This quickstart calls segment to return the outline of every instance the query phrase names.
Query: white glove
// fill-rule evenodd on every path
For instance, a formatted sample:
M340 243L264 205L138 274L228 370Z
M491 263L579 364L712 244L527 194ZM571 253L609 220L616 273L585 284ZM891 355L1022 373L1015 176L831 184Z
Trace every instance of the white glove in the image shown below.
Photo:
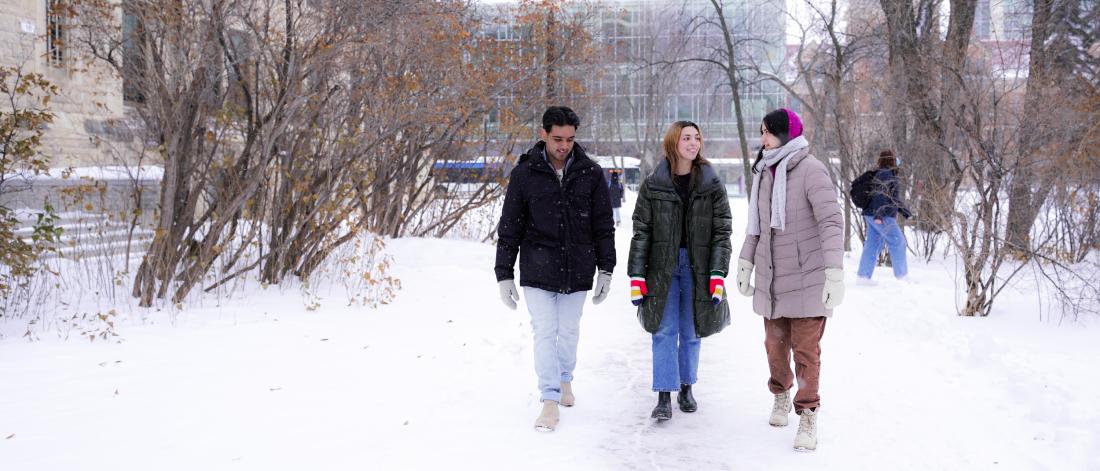
M754 292L754 289L750 282L754 267L753 263L743 259L738 259L737 270L738 268L736 279L737 288L740 293L745 296L752 296Z
M498 285L502 302L509 308L513 310L517 310L517 303L520 299L514 280L509 279L498 282Z
M612 274L601 270L597 277L594 293L592 300L593 304L599 304L604 301L610 290L610 285L612 277Z
M843 281L844 277L843 270L838 268L826 268L825 271L826 280L823 288L822 301L826 309L832 309L840 305L843 300L845 289Z

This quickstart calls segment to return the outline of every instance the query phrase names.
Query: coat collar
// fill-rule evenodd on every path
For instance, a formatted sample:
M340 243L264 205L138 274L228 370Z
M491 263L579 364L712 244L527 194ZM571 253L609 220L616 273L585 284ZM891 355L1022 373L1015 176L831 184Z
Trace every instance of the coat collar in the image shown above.
M545 142L539 141L530 149L521 156L517 165L526 165L533 170L554 174L554 170L547 161L545 155ZM575 143L573 148L571 157L572 161L567 168L567 173L572 173L596 165L594 161L588 157L584 149L579 143Z
M649 186L656 190L675 192L675 186L673 182L669 163L667 159L661 159L661 162L658 164L649 178ZM721 180L712 166L708 164L700 165L699 181L693 182L693 192L699 194L704 194L715 190L723 184Z

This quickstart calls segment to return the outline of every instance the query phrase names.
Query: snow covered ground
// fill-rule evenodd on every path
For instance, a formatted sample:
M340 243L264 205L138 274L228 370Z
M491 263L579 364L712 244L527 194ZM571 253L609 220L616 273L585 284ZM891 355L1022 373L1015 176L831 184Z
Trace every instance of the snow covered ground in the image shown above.
M637 323L628 296L624 265L630 234L627 220L616 234L619 260L615 290L600 306L586 305L575 384L577 406L564 410L558 431L544 435L531 430L539 409L527 312L504 309L497 296L491 245L453 240L401 239L387 243L403 287L395 302L376 309L348 306L336 289L316 310L307 310L299 291L256 288L218 306L193 307L181 313L148 312L117 321L122 343L45 338L31 343L11 334L0 341L0 470L435 469L579 470L584 469L738 470L745 469L927 470L1100 469L1100 374L1100 325L1061 324L1041 318L1033 281L1022 278L989 319L957 318L953 262L910 262L913 282L896 282L880 267L875 287L853 285L859 250L847 255L848 297L828 324L823 342L819 451L805 455L791 450L796 425L777 429L767 425L772 399L768 391L762 322L751 310L749 299L734 295L732 326L703 342L697 414L674 413L673 420L657 426L647 418L656 398L650 390L650 338ZM733 199L736 235L743 227L744 199Z

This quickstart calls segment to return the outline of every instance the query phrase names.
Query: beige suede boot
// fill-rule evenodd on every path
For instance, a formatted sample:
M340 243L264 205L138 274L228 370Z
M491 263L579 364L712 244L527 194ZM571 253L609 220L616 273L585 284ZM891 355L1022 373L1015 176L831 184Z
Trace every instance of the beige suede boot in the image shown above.
M816 451L817 439L817 414L815 410L805 409L800 414L800 420L799 427L794 444L795 451L808 452Z
M788 425L788 416L792 408L792 405L789 391L784 391L783 393L774 395L774 400L773 409L768 423L773 426L780 427Z
M575 402L575 397L572 391L571 387L571 383L567 382L563 382L561 385L561 391L562 395L560 405L566 407L570 407L574 406Z
M553 401L548 400L543 402L543 409L535 423L535 430L541 432L550 432L554 431L559 421L559 412L558 403Z

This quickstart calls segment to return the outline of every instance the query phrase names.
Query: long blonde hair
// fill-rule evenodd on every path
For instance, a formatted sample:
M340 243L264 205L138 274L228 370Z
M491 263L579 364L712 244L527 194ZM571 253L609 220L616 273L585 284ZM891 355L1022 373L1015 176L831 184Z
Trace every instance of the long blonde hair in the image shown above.
M695 129L699 132L701 143L705 145L701 129L694 123L690 121L676 121L670 127L666 133L663 140L663 145L666 159L670 166L670 172L675 170L677 158L680 158L678 151L678 143L682 130L689 127ZM709 165L709 162L703 157L701 145L700 151L696 158L692 161L692 174L694 176L701 165Z

